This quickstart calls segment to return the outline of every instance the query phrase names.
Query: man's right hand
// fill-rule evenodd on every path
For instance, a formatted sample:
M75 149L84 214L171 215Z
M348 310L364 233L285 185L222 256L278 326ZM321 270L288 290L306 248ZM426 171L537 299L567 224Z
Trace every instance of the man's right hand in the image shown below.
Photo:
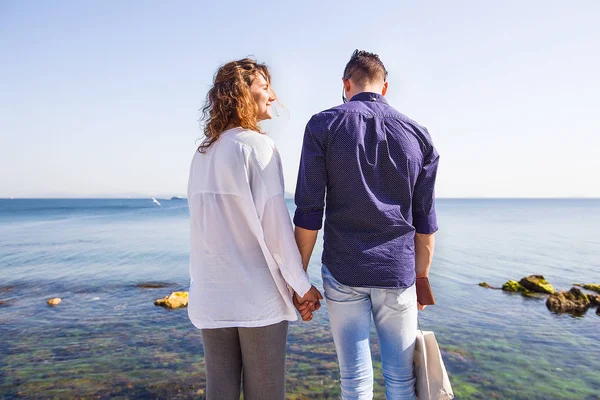
M313 312L320 308L320 299L323 299L323 297L319 291L317 290L315 286L311 286L310 290L301 298L297 293L294 293L293 300L294 305L301 315L301 316L304 321L310 321L313 317Z

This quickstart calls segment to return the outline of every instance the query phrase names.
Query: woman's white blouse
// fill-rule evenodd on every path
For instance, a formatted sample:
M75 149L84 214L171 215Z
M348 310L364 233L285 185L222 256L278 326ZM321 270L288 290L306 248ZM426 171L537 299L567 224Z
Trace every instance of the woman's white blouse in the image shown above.
M284 184L280 157L271 138L253 131L236 127L221 134L220 138L203 154L196 152L191 163L188 186L188 197L191 225L190 282L188 313L193 324L200 329L265 326L287 320L297 320L289 286L302 297L311 287L308 277L304 271L293 233L293 229L284 199Z

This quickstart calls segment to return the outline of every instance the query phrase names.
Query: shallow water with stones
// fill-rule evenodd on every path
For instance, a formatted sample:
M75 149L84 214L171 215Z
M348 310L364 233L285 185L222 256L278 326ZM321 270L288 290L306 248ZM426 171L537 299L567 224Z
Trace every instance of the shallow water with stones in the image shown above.
M0 398L203 398L204 381L201 336L187 318L186 309L168 310L153 305L154 300L176 290L188 289L188 214L187 201L160 199L161 207L149 199L105 200L0 200ZM557 289L568 290L573 283L600 283L600 200L511 200L439 199L437 205L440 226L431 277L438 304L420 313L421 328L435 331L458 399L600 399L600 342L600 317L591 309L582 318L548 312L543 301L477 287L482 280L494 286L534 273L544 275ZM339 398L339 374L325 306L311 323L292 323L288 340L287 381L288 399ZM376 335L373 329L372 345L375 361L375 398L385 398ZM320 238L309 268L313 282L321 286L319 254L323 246ZM62 303L55 307L46 306L47 298L62 297ZM287 205L293 213L293 201Z

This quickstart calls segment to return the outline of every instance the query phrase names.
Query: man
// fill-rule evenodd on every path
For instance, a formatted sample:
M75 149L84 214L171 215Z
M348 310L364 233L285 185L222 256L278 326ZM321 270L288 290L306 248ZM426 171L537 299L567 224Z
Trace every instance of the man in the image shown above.
M371 399L373 395L373 373L369 342L370 321L373 316L380 344L387 399L411 399L415 398L413 363L414 344L417 327L417 310L425 307L417 303L415 283L417 277L427 277L433 255L434 233L438 229L434 204L434 187L439 155L433 145L428 131L390 106L384 97L388 89L387 72L377 54L356 50L345 68L343 78L343 104L313 116L306 126L295 198L297 208L294 217L296 240L306 268L314 247L326 203L322 276L329 317L340 368L342 399ZM295 303L304 320L312 318L313 305Z

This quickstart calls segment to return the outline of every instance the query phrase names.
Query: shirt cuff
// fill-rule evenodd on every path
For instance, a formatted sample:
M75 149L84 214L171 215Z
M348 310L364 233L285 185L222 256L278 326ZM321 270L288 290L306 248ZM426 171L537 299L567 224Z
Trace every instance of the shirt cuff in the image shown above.
M435 233L438 229L437 217L435 211L427 216L421 216L413 215L413 225L417 233L424 234L430 234Z
M323 209L309 210L305 211L298 208L295 212L293 221L296 226L309 230L320 230L322 226L323 213Z
M309 279L307 274L305 274L306 280L304 280L301 276L300 281L301 282L295 283L296 288L292 287L298 295L300 297L304 297L310 290L312 286Z

